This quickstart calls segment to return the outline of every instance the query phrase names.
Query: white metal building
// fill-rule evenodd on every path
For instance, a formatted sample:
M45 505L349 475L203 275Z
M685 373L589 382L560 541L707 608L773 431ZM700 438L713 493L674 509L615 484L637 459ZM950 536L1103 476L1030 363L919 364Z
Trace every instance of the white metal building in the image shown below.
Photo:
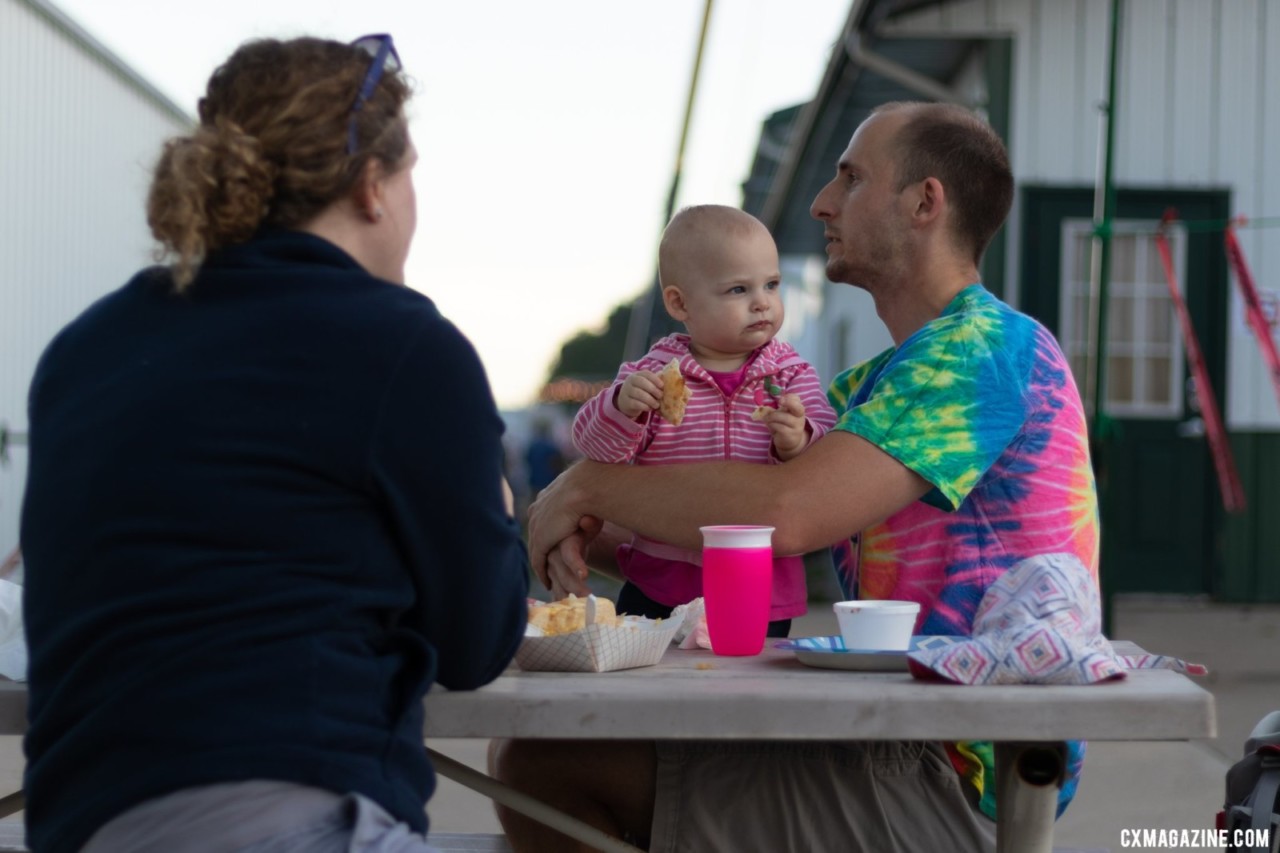
M1115 176L1123 187L1219 189L1230 193L1230 214L1260 219L1280 216L1280 97L1280 4L1270 0L1128 0L1121 30ZM1093 185L1097 171L1099 142L1098 103L1105 100L1110 3L1099 0L971 0L926 8L884 27L885 36L1009 35L1013 41L1013 91L1009 146L1019 184ZM1280 430L1280 409L1255 342L1244 329L1238 291L1232 290L1228 329L1226 416L1230 427ZM1280 230L1241 230L1240 241L1259 281L1280 282Z
M824 256L821 229L807 214L814 195L830 176L853 131L873 107L890 100L949 100L981 109L1008 144L1017 186L1013 213L987 254L982 277L989 288L1043 322L1059 339L1084 390L1086 370L1089 263L1094 191L1103 157L1100 106L1107 101L1112 9L1120 12L1113 183L1117 200L1108 311L1104 413L1115 428L1098 443L1099 486L1103 501L1103 577L1116 590L1210 594L1232 600L1280 600L1280 405L1227 263L1222 226L1229 217L1246 216L1259 226L1280 224L1280 0L854 0L819 90L802 111L782 111L768 120L744 203L774 231L787 270ZM811 275L792 277L787 336L802 343L824 378L891 345L865 292ZM1187 223L1171 235L1175 262L1222 410L1249 506L1243 514L1225 514L1206 443L1199 402L1189 389L1183 347L1155 245L1154 230L1168 207ZM1240 229L1240 243L1264 298L1280 299L1280 226Z
M58 329L98 297L123 284L127 277L150 260L153 246L145 220L144 204L150 169L165 139L189 128L192 119L46 0L0 0L0 153L0 388L0 424L9 430L8 464L0 465L0 560L17 544L19 511L26 470L26 393L39 354Z

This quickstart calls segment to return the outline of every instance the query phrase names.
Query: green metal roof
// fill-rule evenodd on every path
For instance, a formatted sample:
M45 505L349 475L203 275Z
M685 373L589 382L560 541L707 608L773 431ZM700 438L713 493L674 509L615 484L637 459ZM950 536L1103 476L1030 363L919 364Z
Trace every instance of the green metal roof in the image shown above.
M822 253L825 241L808 213L813 199L832 174L855 129L877 105L896 100L922 100L921 89L891 75L893 66L903 69L902 76L914 74L942 90L981 42L967 38L884 38L877 35L878 27L894 18L947 0L855 0L815 99L794 108L794 118L788 122L788 109L765 120L753 170L744 187L744 209L760 217L773 233L782 254ZM778 149L778 133L788 134L781 159L770 155ZM858 50L876 60L885 71L872 70L877 65L854 58Z

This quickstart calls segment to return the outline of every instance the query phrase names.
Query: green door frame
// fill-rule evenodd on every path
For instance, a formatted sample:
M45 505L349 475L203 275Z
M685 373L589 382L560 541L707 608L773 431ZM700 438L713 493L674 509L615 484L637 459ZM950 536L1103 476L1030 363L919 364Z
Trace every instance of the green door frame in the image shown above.
M1117 431L1094 448L1103 526L1102 555L1104 592L1212 593L1221 575L1223 514L1205 441L1170 440L1171 420L1119 420ZM1021 188L1020 307L1057 334L1060 326L1061 223L1068 218L1091 219L1093 187L1026 186ZM1219 402L1225 408L1226 323L1229 285L1220 232L1188 232L1186 281L1181 282ZM1225 220L1231 205L1228 191L1170 189L1120 189L1117 193L1117 219L1158 220L1166 208L1174 206L1186 220ZM1172 532L1169 552L1162 554L1150 546L1162 527ZM1170 454L1177 454L1178 465L1169 465Z

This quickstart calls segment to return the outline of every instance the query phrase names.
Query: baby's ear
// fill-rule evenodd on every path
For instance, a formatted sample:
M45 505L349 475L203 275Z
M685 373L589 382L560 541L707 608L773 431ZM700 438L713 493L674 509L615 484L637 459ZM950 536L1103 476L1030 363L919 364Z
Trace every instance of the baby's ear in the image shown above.
M682 322L687 318L688 314L682 292L676 286L672 285L663 288L662 293L665 308L670 316L674 319Z

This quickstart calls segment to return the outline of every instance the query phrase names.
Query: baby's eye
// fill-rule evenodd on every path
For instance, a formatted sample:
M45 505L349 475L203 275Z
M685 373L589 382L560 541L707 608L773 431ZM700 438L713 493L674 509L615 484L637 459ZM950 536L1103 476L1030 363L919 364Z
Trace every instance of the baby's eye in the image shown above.
M746 292L746 287L739 285L730 288L727 292L730 294L741 294Z
M776 290L780 288L780 281L770 281L765 286L767 290Z

